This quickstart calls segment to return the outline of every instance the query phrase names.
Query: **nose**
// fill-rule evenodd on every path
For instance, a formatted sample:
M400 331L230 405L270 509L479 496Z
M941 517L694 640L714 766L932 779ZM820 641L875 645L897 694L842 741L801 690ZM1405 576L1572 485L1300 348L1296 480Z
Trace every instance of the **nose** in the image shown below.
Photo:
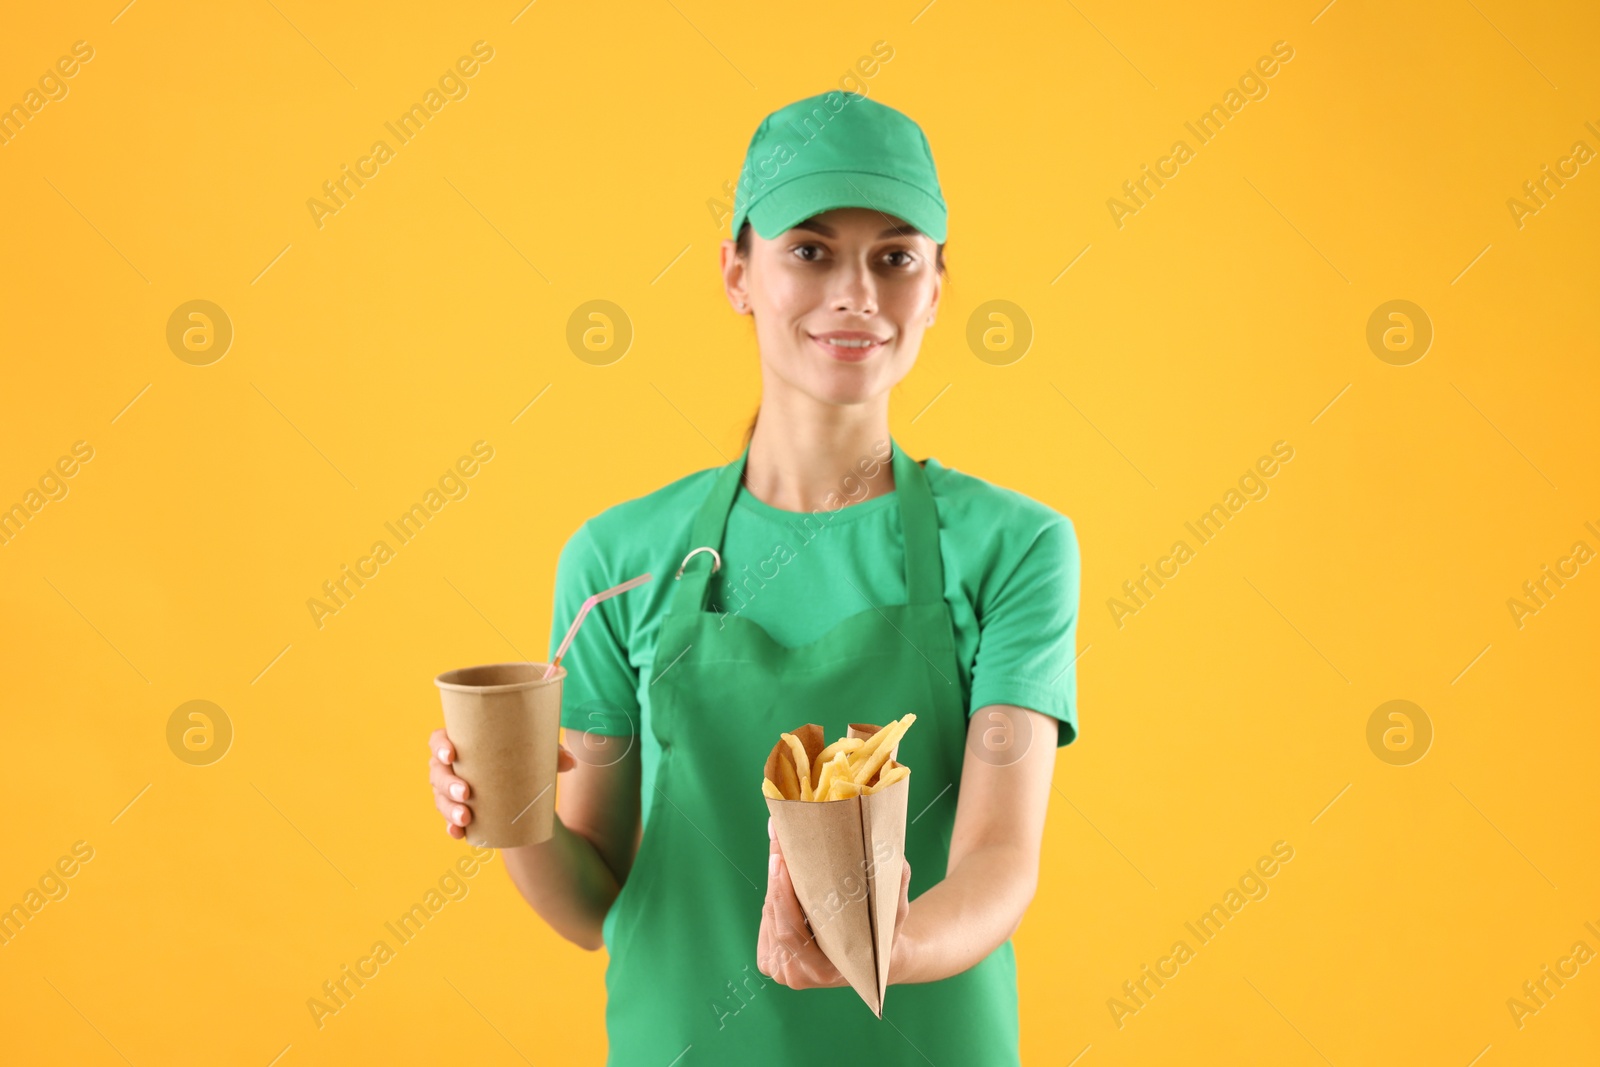
M852 263L841 267L836 273L835 291L830 301L830 308L835 311L854 313L865 317L877 314L877 299L875 282L872 273L865 263Z

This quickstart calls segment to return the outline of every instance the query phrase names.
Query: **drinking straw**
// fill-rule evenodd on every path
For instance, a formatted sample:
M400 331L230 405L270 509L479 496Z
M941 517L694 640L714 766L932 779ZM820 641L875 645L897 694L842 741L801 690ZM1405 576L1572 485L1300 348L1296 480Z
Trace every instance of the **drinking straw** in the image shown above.
M543 677L548 678L559 665L586 616L594 606L600 602L641 585L651 580L652 574L646 573L621 584L590 596L585 600L565 636Z

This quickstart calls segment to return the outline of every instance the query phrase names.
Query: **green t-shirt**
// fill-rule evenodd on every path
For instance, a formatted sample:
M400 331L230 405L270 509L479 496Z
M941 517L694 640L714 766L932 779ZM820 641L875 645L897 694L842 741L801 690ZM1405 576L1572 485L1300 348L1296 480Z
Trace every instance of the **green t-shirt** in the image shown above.
M927 459L925 470L939 521L944 595L951 612L962 692L969 715L985 706L1008 703L1060 719L1058 746L1077 737L1075 647L1080 577L1078 544L1071 520L1037 501ZM551 655L587 596L649 571L655 580L595 607L564 658L562 726L619 739L593 740L580 760L611 763L639 743L642 757L642 807L647 820L660 748L648 726L651 680L672 666L653 662L658 632L676 586L672 578L689 548L693 521L721 468L710 468L602 512L579 528L560 553L555 589ZM852 614L907 601L900 513L895 492L831 510L792 513L761 502L740 485L728 520L720 570L710 583L710 607L761 625L780 644L791 648L815 640Z

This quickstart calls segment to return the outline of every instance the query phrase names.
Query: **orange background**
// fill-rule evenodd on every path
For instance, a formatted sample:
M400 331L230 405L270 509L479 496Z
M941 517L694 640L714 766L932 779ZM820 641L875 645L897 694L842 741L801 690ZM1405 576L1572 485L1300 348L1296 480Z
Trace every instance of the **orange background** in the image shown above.
M0 952L8 1063L602 1062L604 962L547 931L493 861L336 1016L317 1028L305 1004L469 852L446 836L425 784L425 736L441 719L432 675L451 666L544 654L557 548L587 515L735 454L758 397L752 332L720 295L715 205L763 114L838 83L881 40L894 54L856 84L924 125L952 211L946 305L894 407L893 433L911 450L1045 500L1075 520L1083 551L1079 741L1060 753L1037 898L1016 938L1027 1063L1547 1064L1579 1062L1600 1038L1600 965L1590 962L1520 1028L1506 1002L1600 927L1594 656L1600 577L1591 561L1520 627L1506 603L1580 542L1600 550L1594 303L1600 180L1591 161L1520 226L1506 202L1581 142L1600 150L1595 11L1582 3L1242 4L1223 14L1182 5L803 4L762 12L731 3L320 6L287 0L220 6L115 1L18 9L0 40L0 104L18 101L81 39L94 54L0 151L6 256L0 257L0 508L19 503L79 440L94 453L0 550L7 759L0 907L20 901L79 840L94 853ZM495 458L336 615L315 626L305 605L479 439ZM480 39L494 57L320 229L306 205ZM1295 457L1122 626L1106 605L1280 439ZM1295 857L1139 1011L1116 1022L1108 1004L1280 840ZM235 334L222 359L194 366L168 348L168 318L196 298L221 307ZM1417 304L1435 332L1423 358L1393 366L1367 345L1368 317L1396 298ZM234 732L223 759L197 767L168 746L168 720L188 700L212 701ZM1280 40L1294 53L1209 144L1184 130ZM597 298L619 306L634 334L628 350L579 359L565 339L573 310ZM1368 720L1389 700L1412 701L1433 734L1421 760L1368 744ZM1106 202L1182 137L1195 155L1119 229ZM970 347L968 320L996 299L1033 332L1026 352Z

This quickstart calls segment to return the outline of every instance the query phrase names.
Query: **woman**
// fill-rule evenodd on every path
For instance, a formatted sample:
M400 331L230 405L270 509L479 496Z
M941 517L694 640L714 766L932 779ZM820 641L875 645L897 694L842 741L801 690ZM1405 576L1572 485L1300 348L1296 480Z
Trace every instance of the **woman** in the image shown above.
M889 437L888 394L910 371L941 296L946 213L927 139L906 115L857 95L834 92L800 101L767 117L750 142L721 268L732 306L755 319L764 391L745 454L726 467L698 472L589 520L569 540L558 562L552 648L586 596L648 570L660 579L597 608L567 656L556 836L547 844L503 851L513 881L540 916L576 945L609 949L607 1021L612 1064L631 1064L1018 1063L1017 983L1010 940L1034 892L1056 747L1076 737L1074 650L1079 560L1071 521L1042 504L928 460L914 462ZM758 772L780 732L814 721L831 740L852 721L885 722L913 710L918 715L897 756L912 771L904 870L884 1015L878 1020L813 942L767 818ZM435 730L430 771L436 802L455 838L471 820L471 785L452 775L453 746Z

